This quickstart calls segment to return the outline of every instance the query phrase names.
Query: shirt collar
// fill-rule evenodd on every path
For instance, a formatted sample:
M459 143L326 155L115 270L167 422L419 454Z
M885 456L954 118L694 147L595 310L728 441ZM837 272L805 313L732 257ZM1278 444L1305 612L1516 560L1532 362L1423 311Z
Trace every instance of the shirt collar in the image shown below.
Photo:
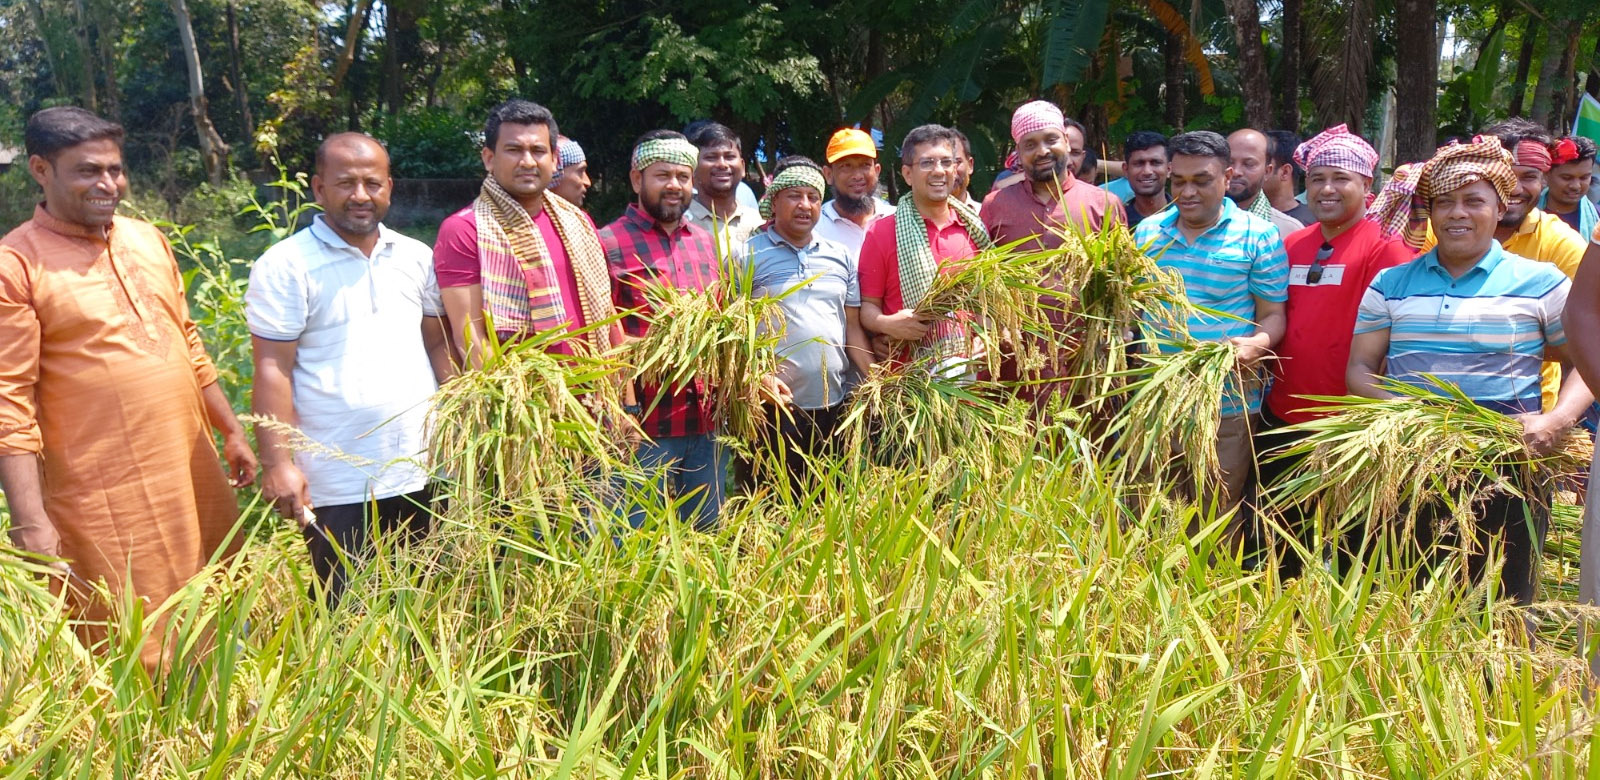
M1537 208L1530 208L1528 213L1517 228L1516 235L1526 235L1537 231L1544 217L1544 212Z
M1492 240L1490 247L1474 266L1465 273L1462 277L1480 270L1487 274L1491 274L1502 261L1505 255L1499 240ZM1419 258L1424 267L1449 276L1449 271L1442 266L1438 259L1438 250L1436 246Z
M98 227L69 222L57 218L48 212L43 203L38 203L34 211L33 220L39 227L54 233L69 237L108 241L115 224L115 219L102 230Z
M325 215L319 214L314 217L310 229L313 236L326 246L335 249L347 249L363 257L367 257L360 249L352 245L336 232L331 226L327 224ZM395 242L394 233L381 223L378 227L379 233L378 240L371 255L375 257Z

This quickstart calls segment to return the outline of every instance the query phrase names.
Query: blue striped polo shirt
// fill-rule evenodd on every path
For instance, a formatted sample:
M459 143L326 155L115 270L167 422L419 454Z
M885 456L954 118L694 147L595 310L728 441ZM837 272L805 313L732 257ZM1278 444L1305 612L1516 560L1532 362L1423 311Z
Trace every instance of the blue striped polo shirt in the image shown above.
M1439 263L1436 248L1406 264L1384 270L1375 278L1362 299L1354 334L1389 330L1386 376L1420 386L1432 385L1420 375L1428 373L1453 384L1480 405L1509 414L1540 411L1541 366L1546 347L1566 344L1561 316L1572 284L1556 266L1508 253L1497 240L1479 262L1457 280Z
M1195 312L1188 318L1189 335L1200 341L1221 341L1255 332L1255 297L1282 303L1288 298L1288 263L1280 233L1272 223L1238 208L1231 199L1224 198L1219 221L1191 243L1178 228L1179 212L1175 207L1143 219L1135 231L1135 241L1163 267L1177 271L1182 277L1187 296L1192 304L1229 315L1233 319ZM1232 390L1224 396L1222 414L1226 417L1260 410L1261 389L1258 383L1251 383L1242 396Z

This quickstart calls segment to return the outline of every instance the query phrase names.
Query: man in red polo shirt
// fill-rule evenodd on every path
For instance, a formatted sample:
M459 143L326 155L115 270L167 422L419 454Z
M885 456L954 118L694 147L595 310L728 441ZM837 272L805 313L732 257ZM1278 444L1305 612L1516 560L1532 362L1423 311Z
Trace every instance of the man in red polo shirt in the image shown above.
M894 219L880 219L869 228L861 248L858 275L861 292L861 323L869 334L881 335L900 346L895 356L947 360L964 356L966 333L955 321L937 321L916 312L938 273L975 254L990 243L978 214L952 197L961 149L959 139L950 128L929 124L912 129L901 146L902 174L911 191L900 199ZM874 355L879 362L893 356L885 354Z
M1345 377L1357 312L1366 289L1380 270L1410 261L1415 255L1403 241L1382 236L1379 223L1366 219L1368 194L1379 155L1366 141L1339 125L1298 146L1293 160L1307 171L1307 201L1316 222L1290 234L1285 241L1290 273L1286 333L1277 348L1277 360L1271 362L1273 381L1262 408L1262 432L1256 437L1261 485L1270 486L1287 472L1292 463L1272 459L1272 449L1281 449L1306 436L1279 430L1319 416L1309 410L1321 404L1303 397L1348 395ZM1280 572L1285 577L1297 576L1303 564L1295 549L1279 534L1268 540L1278 551ZM1304 545L1310 540L1301 515L1290 511L1283 517L1286 531L1300 535Z

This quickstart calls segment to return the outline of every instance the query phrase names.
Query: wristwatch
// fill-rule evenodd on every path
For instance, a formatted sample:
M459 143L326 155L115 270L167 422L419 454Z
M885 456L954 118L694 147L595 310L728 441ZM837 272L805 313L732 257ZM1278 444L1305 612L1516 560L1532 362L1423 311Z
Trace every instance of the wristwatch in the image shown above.
M634 417L638 417L642 416L642 405L635 403L633 404L625 404L623 407L624 412L629 415Z

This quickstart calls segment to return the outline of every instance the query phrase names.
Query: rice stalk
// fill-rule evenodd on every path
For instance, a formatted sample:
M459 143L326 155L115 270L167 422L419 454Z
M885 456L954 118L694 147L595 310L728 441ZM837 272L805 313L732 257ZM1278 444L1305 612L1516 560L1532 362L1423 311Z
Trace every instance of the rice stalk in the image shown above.
M1433 501L1444 501L1451 509L1464 539L1472 539L1472 504L1494 492L1505 492L1537 504L1548 504L1555 483L1586 468L1594 452L1589 437L1570 431L1556 451L1546 455L1534 454L1523 441L1520 421L1472 402L1458 387L1430 375L1431 389L1384 378L1380 385L1393 398L1317 397L1325 416L1289 427L1309 435L1271 458L1300 460L1295 469L1268 493L1269 503L1321 509L1326 517L1342 522L1398 522L1408 534L1422 510Z
M758 435L762 421L763 380L775 374L779 364L776 352L783 324L781 297L757 297L750 294L750 273L724 274L723 279L705 292L686 290L663 284L652 285L644 290L652 312L647 334L629 344L625 354L639 381L675 391L695 384L703 386L715 416L733 437L749 440Z
M1103 435L1100 445L1118 460L1112 470L1121 482L1132 483L1144 476L1162 480L1174 466L1181 465L1197 488L1217 481L1222 475L1216 447L1224 394L1243 395L1244 382L1237 363L1237 348L1226 342L1187 342L1177 351L1144 355L1144 365L1124 372L1127 403Z
M1018 252L1014 244L982 251L976 256L941 269L923 300L916 307L918 313L937 320L954 318L968 325L968 355L977 353L972 340L982 335L987 343L981 363L991 375L998 376L1009 351L1018 363L1019 375L1038 371L1060 351L1055 331L1048 319L1050 288L1046 286L1049 269L1056 256L1055 252ZM999 349L1010 344L1010 350Z
M842 422L847 451L856 453L861 461L883 464L933 464L947 458L974 458L998 441L1014 442L1020 452L1028 433L1022 415L1010 414L1000 398L1004 397L1003 387L995 383L965 383L942 376L926 360L895 368L879 367L853 392Z
M481 369L464 372L445 384L435 396L429 424L432 463L456 481L456 497L467 509L501 511L529 500L538 507L550 496L572 496L572 486L592 481L622 460L625 438L623 427L631 424L623 408L619 386L615 378L622 367L616 360L588 355L567 356L548 353L549 345L572 335L560 328L506 345L493 338Z

